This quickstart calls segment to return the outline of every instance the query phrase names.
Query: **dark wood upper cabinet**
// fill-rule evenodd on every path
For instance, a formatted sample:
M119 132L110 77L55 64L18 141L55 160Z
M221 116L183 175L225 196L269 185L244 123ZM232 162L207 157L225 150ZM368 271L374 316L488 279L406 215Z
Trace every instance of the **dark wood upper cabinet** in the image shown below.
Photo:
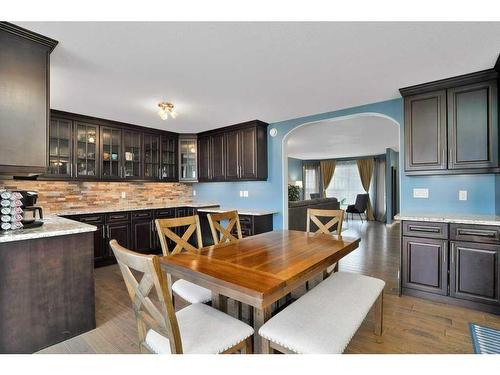
M500 264L499 260L500 250L500 245L465 242L451 242L450 267L450 296L461 299L490 304L500 304Z
M144 178L147 179L158 179L160 172L160 139L159 135L155 134L143 133L143 147L144 153L143 158L144 162L143 164Z
M211 171L211 164L210 136L199 136L197 141L198 147L198 181L202 182L206 182L211 180L212 176Z
M101 175L103 178L116 179L121 178L123 173L122 164L123 155L122 146L122 132L120 129L108 127L101 127L100 132L101 130Z
M48 152L49 160L49 166L48 173L54 176L67 177L71 177L73 168L72 146L73 144L73 124L71 120L51 118L49 128L49 148Z
M48 155L47 129L49 128L49 90L50 54L57 44L55 40L40 35L6 22L0 22L0 138L2 142L0 149L0 174L15 175L32 175L46 173L47 169ZM66 159L61 159L58 149L55 156L56 162L65 164L62 169L58 164L56 173L68 173L63 169L67 166Z
M400 91L404 98L405 114L404 132L405 144L405 172L410 175L488 173L500 173L498 150L498 124L498 106L497 83L499 74L496 70L488 70L402 89Z
M240 155L240 146L239 141L240 135L240 131L230 131L225 133L225 137L226 151L225 155L226 173L226 179L231 180L235 180L239 178Z
M178 181L178 137L175 135L170 135L162 134L161 137L160 150L160 154L161 170L159 178L163 181Z
M257 120L207 132L199 134L198 158L199 162L199 180L203 182L220 181L242 181L263 180L267 180L267 124Z
M141 133L133 131L125 130L123 133L123 139L124 151L123 158L124 162L123 173L123 178L128 179L139 179L143 177L142 171L143 151L141 143Z
M99 141L99 127L93 124L81 122L77 122L75 125L75 138L74 157L76 164L76 168L75 177L83 179L87 178L92 179L99 177L99 162L100 158Z
M499 167L498 158L498 130L497 81L490 81L457 87L448 90L448 130L449 148L448 169L489 168L495 168Z
M410 96L405 98L405 165L406 171L414 171L443 170L447 169L447 149L446 116L446 90L438 90L440 91Z

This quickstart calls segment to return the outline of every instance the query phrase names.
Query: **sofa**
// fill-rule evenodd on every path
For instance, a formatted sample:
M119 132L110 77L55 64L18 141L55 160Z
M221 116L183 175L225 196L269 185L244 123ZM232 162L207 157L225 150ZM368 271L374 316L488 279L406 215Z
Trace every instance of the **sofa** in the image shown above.
M307 211L308 208L321 209L329 209L331 210L340 209L340 205L337 198L319 198L317 199L306 200L298 201L293 201L288 203L288 211L289 229L292 230L306 231ZM312 222L311 227L311 231L317 230L317 227Z

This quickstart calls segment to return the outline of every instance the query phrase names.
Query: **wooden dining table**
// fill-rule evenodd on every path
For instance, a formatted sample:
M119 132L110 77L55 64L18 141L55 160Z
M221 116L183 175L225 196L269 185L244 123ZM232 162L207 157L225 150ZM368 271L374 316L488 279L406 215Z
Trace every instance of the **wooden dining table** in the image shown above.
M261 340L257 330L272 316L271 305L303 285L309 280L320 274L358 247L360 239L356 238L318 233L314 234L290 230L277 230L241 239L242 240L224 245L204 247L199 253L185 252L174 255L161 257L162 270L175 278L187 280L211 290L213 294L212 303L213 307L225 310L225 305L228 297L253 307L254 337L254 352L262 352Z

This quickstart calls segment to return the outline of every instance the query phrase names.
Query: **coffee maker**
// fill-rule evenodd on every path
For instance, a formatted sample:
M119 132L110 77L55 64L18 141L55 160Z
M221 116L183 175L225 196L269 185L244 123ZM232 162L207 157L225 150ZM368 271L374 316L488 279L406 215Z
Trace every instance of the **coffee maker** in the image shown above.
M24 228L33 228L38 227L43 225L43 211L41 207L35 205L38 197L38 193L34 191L19 190L15 191L21 194L23 198L20 199L22 203L23 217L22 223ZM37 218L37 212L38 214L38 221Z

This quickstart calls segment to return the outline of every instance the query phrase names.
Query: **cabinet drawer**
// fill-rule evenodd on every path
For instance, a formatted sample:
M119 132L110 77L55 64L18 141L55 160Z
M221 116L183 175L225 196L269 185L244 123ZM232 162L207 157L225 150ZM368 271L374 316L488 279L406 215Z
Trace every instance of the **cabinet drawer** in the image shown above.
M76 220L83 223L94 224L102 224L104 221L104 216L102 215L86 215L84 216L70 217L74 220Z
M135 211L137 212L132 212L131 215L133 220L139 219L143 220L144 219L152 219L153 215L152 216L152 211Z
M427 238L448 239L448 224L446 223L425 222L409 221L403 221L403 236L409 236Z
M116 222L120 222L129 221L130 217L130 213L128 212L116 212L114 213L110 213L106 214L106 221L107 223Z
M156 210L155 215L156 218L171 218L175 217L175 208L171 208L167 209L160 209Z
M500 227L494 226L471 225L463 224L450 224L450 239L460 241L478 242L485 243L500 243Z

